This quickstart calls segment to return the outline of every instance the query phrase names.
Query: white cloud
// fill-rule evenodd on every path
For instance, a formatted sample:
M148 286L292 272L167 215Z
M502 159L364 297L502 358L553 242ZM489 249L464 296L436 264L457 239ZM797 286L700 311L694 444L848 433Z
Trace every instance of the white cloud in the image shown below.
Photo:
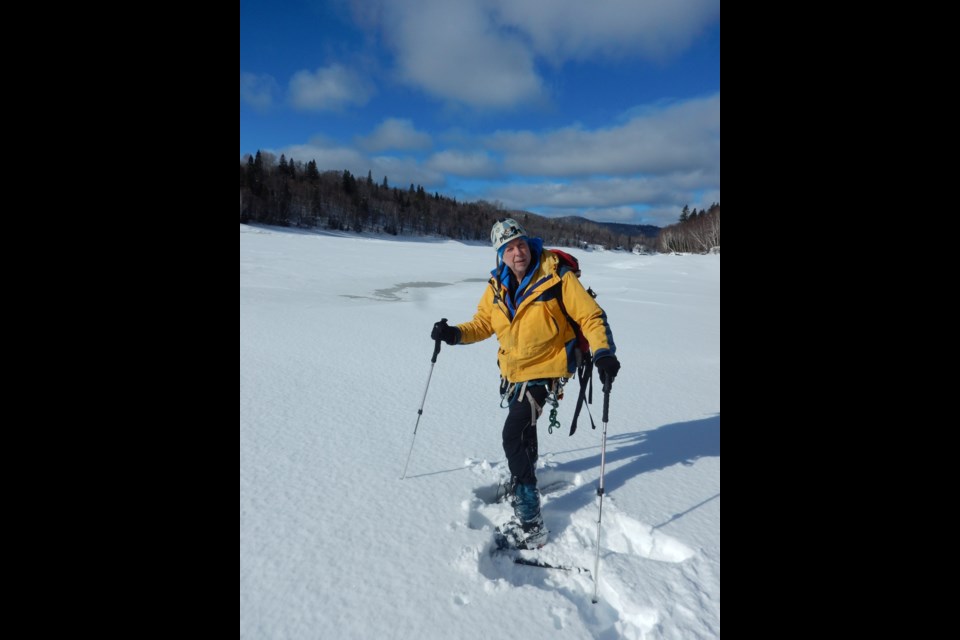
M446 150L434 154L426 161L426 166L439 172L466 177L485 177L493 175L498 170L493 158L486 151L465 152L450 150Z
M495 9L498 23L502 26L516 29L528 36L536 53L556 62L597 56L618 57L637 54L650 58L662 58L686 48L707 23L719 15L719 0L606 0L592 3L578 0L488 0Z
M480 109L500 109L545 99L544 81L537 69L538 60L558 65L570 60L615 59L632 56L663 59L681 51L700 35L704 27L719 16L719 0L603 0L597 4L575 0L415 0L353 0L354 15L361 25L379 30L384 43L393 50L399 79L436 97Z
M671 224L685 204L702 208L720 200L719 120L720 94L704 98L675 103L638 106L623 115L617 125L593 130L577 126L542 132L525 131L499 132L479 138L456 129L437 136L444 145L423 160L386 154L371 157L327 141L315 141L313 152L321 166L345 168L362 177L371 169L378 185L386 175L391 186L405 188L412 183L451 194L473 179L483 180L462 199L500 201L508 207L558 215L581 215L597 219L630 221L641 219L650 224ZM397 148L417 142L431 143L407 119L386 119L370 135L360 139L367 149ZM303 160L310 158L298 149L287 154ZM485 179L509 180L499 184L485 183Z
M568 182L540 182L504 185L490 189L492 196L518 208L531 208L542 207L564 209L577 209L620 206L626 203L646 202L663 199L668 192L663 181L647 178L619 179L596 179Z
M544 133L520 132L498 132L487 139L490 146L504 153L504 169L520 175L559 176L658 174L697 170L719 170L720 154L720 98L719 94L708 98L693 100L656 109L645 109L642 115L635 116L623 125L590 131L577 126L573 126Z
M402 3L383 2L378 25L385 41L395 52L398 75L404 82L417 86L433 96L479 108L501 108L540 99L543 89L534 64L533 54L518 33L500 29L491 20L493 16L482 1L450 2L446 0L416 0Z
M592 130L577 125L554 130L498 132L479 138L456 128L433 137L416 129L409 119L387 118L352 148L332 139L314 138L309 144L287 147L274 152L304 162L314 158L321 169L347 170L362 178L370 171L378 185L386 175L391 186L406 190L411 183L451 196L476 180L461 199L501 202L510 209L526 209L549 215L579 215L594 219L632 221L663 225L674 223L684 204L703 208L720 201L720 94L683 102L639 106L623 114L616 125ZM389 152L404 149L428 150L427 158ZM437 141L443 141L437 151L428 152ZM486 182L490 179L509 180L498 184Z
M240 72L240 98L256 110L263 112L269 110L274 101L274 96L277 92L278 86L274 78L267 74L257 74Z
M412 150L428 148L432 144L431 136L424 132L416 130L410 120L394 118L389 118L383 121L370 135L358 139L358 144L367 151L381 151L389 149L404 150Z
M327 67L318 69L314 72L303 70L296 72L292 77L289 84L290 98L292 104L295 108L303 110L338 110L350 105L364 105L375 92L373 85L362 75L339 64L334 64Z
M596 178L567 182L548 181L510 184L491 188L480 197L490 200L499 200L511 208L533 210L549 215L581 215L592 219L628 222L642 218L646 224L667 225L675 222L684 204L703 208L714 202L720 202L719 180L710 182L713 188L706 189L703 184L692 185L687 174L678 175L624 178Z

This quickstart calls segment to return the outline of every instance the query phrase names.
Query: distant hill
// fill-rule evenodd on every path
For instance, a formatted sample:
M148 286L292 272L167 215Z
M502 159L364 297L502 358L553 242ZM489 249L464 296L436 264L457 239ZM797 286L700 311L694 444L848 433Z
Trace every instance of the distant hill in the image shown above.
M657 237L662 228L652 225L640 225L606 222L599 222L591 220L578 216L568 216L557 219L579 225L582 224L593 224L605 228L618 235L635 236L642 235L652 239Z
M652 225L641 225L605 222L597 222L580 216L548 217L522 210L508 210L503 212L521 223L531 235L543 238L547 243L562 246L582 246L586 244L599 244L609 248L620 247L629 248L639 243L651 248L655 247L662 228Z

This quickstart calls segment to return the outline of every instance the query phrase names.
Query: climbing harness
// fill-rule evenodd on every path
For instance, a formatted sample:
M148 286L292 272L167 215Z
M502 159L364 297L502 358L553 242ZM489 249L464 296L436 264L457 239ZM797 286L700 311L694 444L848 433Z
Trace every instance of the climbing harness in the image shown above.
M563 388L568 379L563 378L546 381L525 381L521 383L511 383L501 376L500 392L501 396L500 408L508 408L518 400L527 399L531 405L531 423L535 425L544 408L537 403L532 394L528 392L528 386L545 386L548 392L544 402L550 406L548 433L552 434L554 429L558 429L562 426L557 418L559 401L563 399Z

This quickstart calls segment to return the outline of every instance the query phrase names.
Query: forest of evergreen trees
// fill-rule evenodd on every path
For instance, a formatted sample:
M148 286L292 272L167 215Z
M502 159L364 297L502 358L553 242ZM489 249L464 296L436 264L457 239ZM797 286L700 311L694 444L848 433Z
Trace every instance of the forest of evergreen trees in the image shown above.
M577 247L592 244L629 249L639 247L667 251L708 251L713 244L704 249L679 247L701 247L700 243L687 239L688 232L692 232L691 222L716 214L716 245L719 245L719 203L702 214L684 209L686 216L676 225L670 226L670 246L661 246L660 238L641 234L618 233L596 223L554 219L527 212L504 210L501 205L483 201L463 203L437 193L428 196L422 186L410 184L408 188L390 186L387 175L377 182L369 171L365 178L359 178L346 171L319 171L313 159L305 164L260 151L240 161L240 221L289 226L407 235L432 235L461 240L488 241L492 221L505 216L515 217L532 235L542 237L548 245Z

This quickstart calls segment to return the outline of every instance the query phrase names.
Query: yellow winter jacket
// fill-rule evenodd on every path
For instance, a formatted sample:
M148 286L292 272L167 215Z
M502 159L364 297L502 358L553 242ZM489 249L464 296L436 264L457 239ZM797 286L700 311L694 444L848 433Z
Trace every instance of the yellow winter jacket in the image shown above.
M517 294L518 303L508 304L509 291L505 283L498 286L497 277L492 276L471 321L457 325L461 333L460 344L468 344L484 340L495 333L500 343L498 358L501 375L511 382L520 382L538 379L569 378L576 370L574 350L576 343L575 334L561 308L557 296L561 295L566 312L578 324L589 343L595 359L614 354L616 349L605 313L586 291L575 274L565 269L558 273L559 260L555 254L543 249L536 269L525 289ZM501 280L513 277L502 264Z

